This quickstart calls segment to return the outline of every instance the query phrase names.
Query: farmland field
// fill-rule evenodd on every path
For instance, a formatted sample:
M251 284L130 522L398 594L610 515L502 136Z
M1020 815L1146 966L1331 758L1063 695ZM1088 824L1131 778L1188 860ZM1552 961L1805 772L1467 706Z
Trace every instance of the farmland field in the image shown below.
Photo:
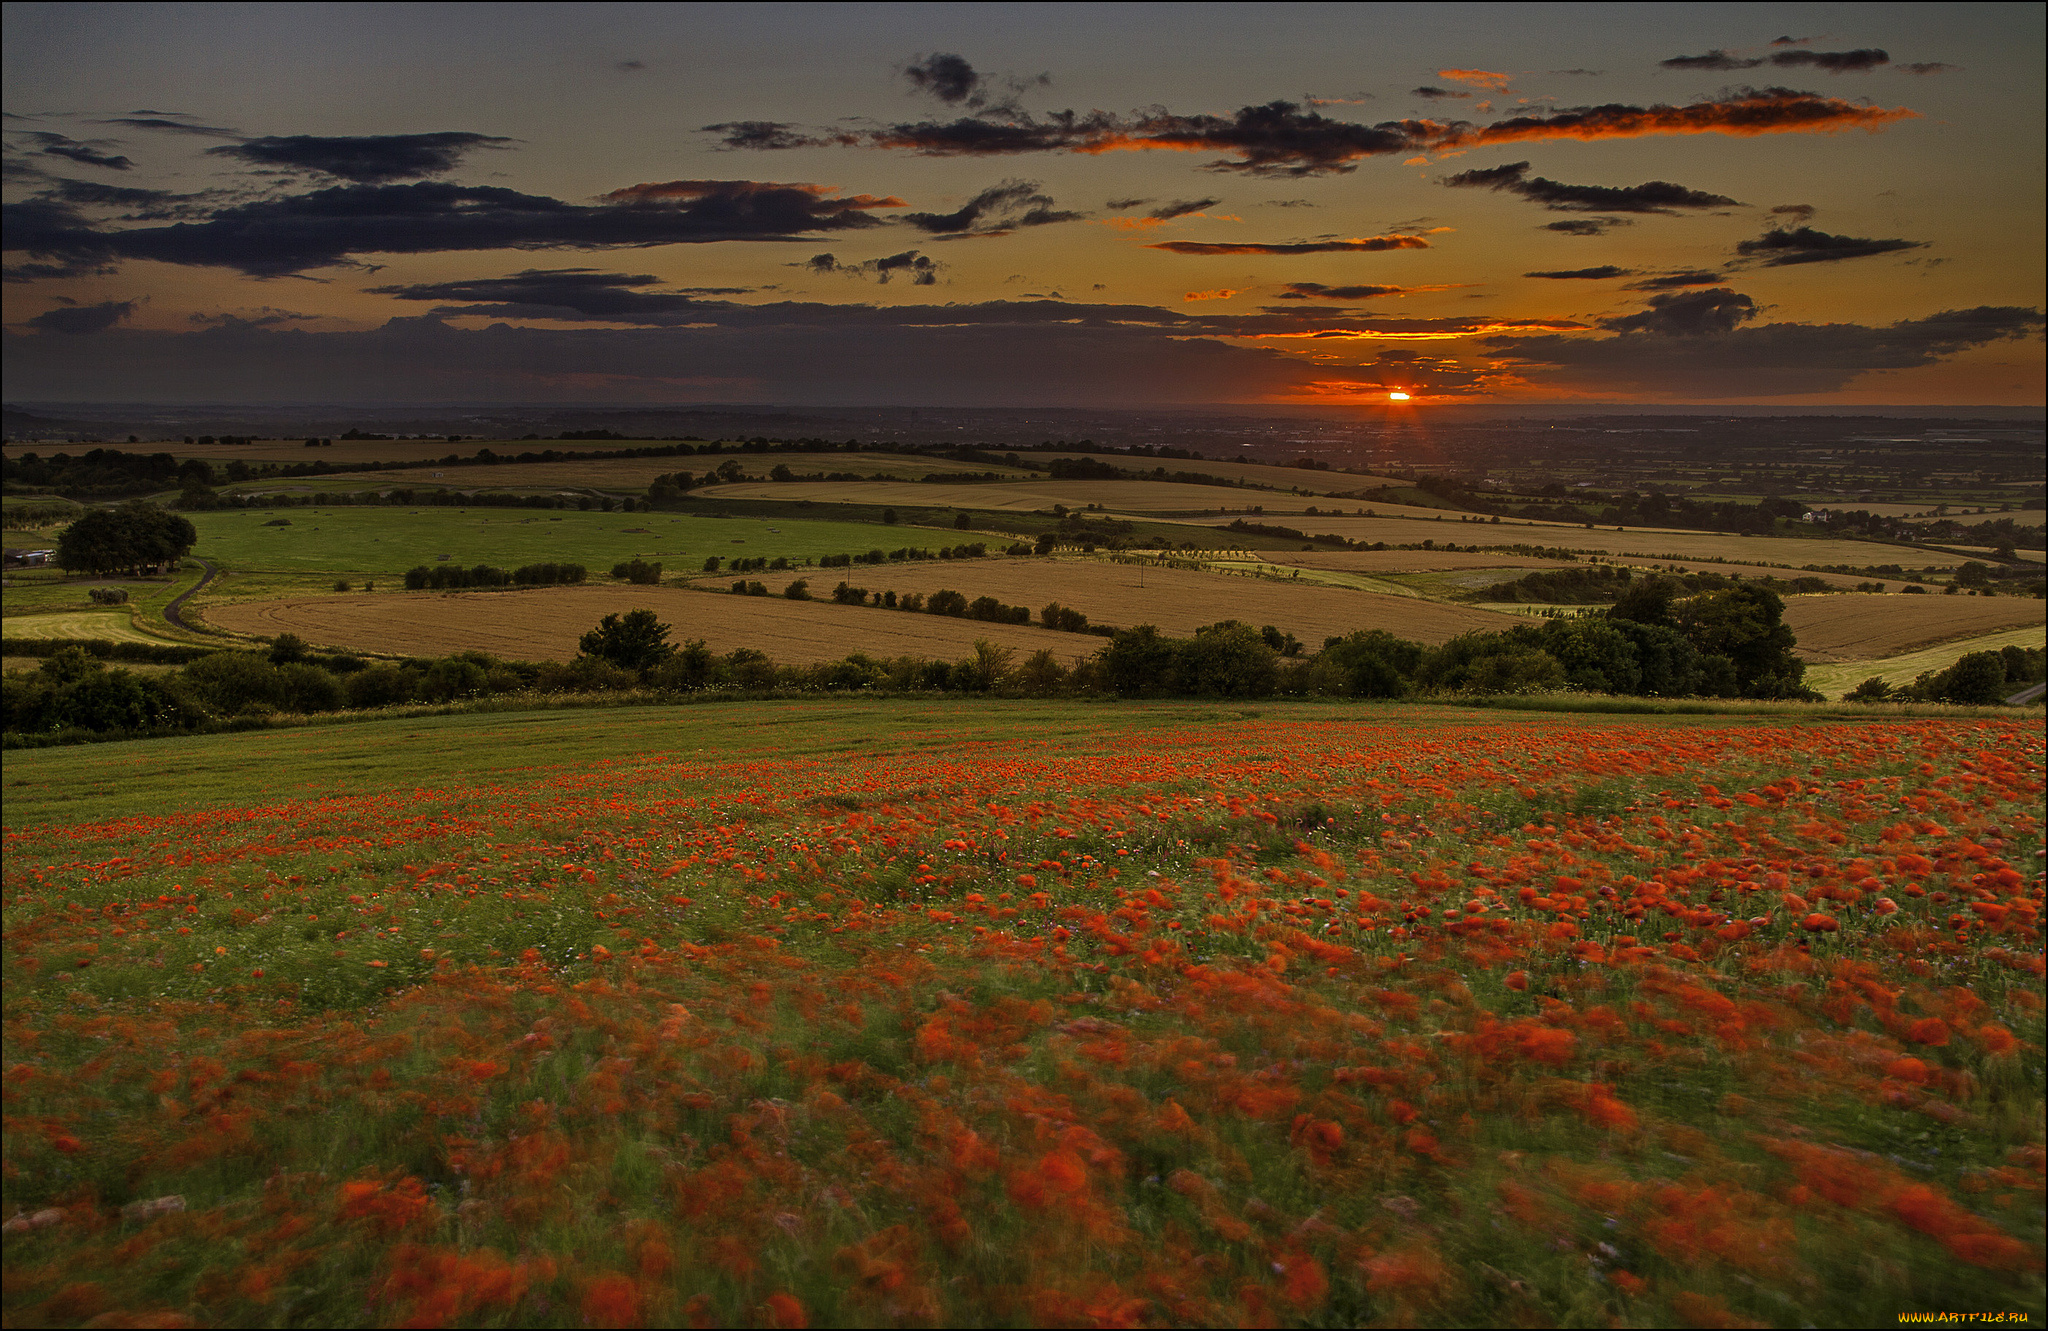
M189 515L200 536L192 554L241 570L394 574L442 559L466 566L482 563L510 568L537 562L583 562L599 577L615 563L637 557L668 562L668 572L696 571L706 556L802 558L904 546L949 547L972 539L963 532L800 519L717 518L656 513L620 513L427 506L202 512ZM275 518L289 519L290 526L267 526Z
M1232 516L1202 520L1226 524L1256 504L1275 514L1298 513L1317 496L1276 496L1271 491L1167 482L1100 480L1058 480L1028 477L1011 481L955 484L898 482L827 483L823 482L754 482L701 487L691 492L693 498L884 504L908 506L946 506L988 512L1050 510L1057 504L1078 510L1094 503L1109 513L1178 513L1206 515L1226 508Z
M869 703L859 701L423 718L9 754L5 814L6 1315L10 1325L1102 1325L1890 1325L1901 1312L1991 1308L2043 1318L2040 728L1988 720L1798 724L1757 717L1646 723L1401 707Z
M349 440L335 436L329 446L313 449L305 448L302 439L257 440L250 444L185 444L179 441L146 442L129 448L141 453L168 452L180 459L197 457L217 464L240 460L253 463L305 464L319 462L338 465L416 461L424 465L452 455L470 457L485 446L497 453L515 455L524 451L570 453L599 453L637 447L659 447L670 441L656 440L574 441L552 440L528 441L470 438L451 444L442 439Z
M1337 471L1317 470L1250 462L1214 461L1052 451L1033 451L1023 456L1034 463L1056 459L1077 460L1091 459L1131 471L1148 471L1163 467L1168 473L1181 472L1211 475L1233 480L1243 479L1247 485L1269 487L1284 491L1299 488L1313 495L1368 489L1380 486L1403 486L1410 483L1393 477Z
M1970 638L1949 641L1937 646L1890 656L1810 665L1802 682L1830 699L1838 699L1872 676L1877 677L1896 688L1908 685L1924 672L1946 669L1966 654L2015 646L2039 649L2048 646L2048 628L2038 626L2010 629Z
M1328 533L1358 541L1415 544L1427 539L1484 545L1517 544L1542 545L1652 558L1669 555L1690 559L1799 566L1808 564L1865 566L1893 562L1909 568L1953 568L1968 561L1969 556L1868 542L1815 538L1737 536L1707 532L1630 527L1624 531L1557 523L1532 523L1504 518L1500 523L1463 521L1456 513L1440 518L1374 518L1340 515L1306 518L1291 524L1317 534ZM1184 519L1198 525L1227 526L1233 517L1213 516Z
M1798 637L1797 653L1808 662L1859 660L1897 655L1942 643L2018 627L2042 625L2048 614L2048 605L2033 598L1846 594L1787 598L1785 620Z
M1955 511L1940 517L1929 514L1912 520L1927 522L1954 521L1967 525L2004 520L2009 520L2019 527L2038 527L2048 522L2048 510L2035 508L2004 512L1995 510L1978 513Z
M766 580L776 596L749 597L664 586L595 585L489 592L401 592L255 600L206 606L203 619L214 627L266 637L289 631L317 645L388 654L441 655L477 650L512 659L566 661L577 655L579 638L605 616L647 607L674 628L673 643L700 638L717 653L744 647L764 651L779 664L802 664L839 659L854 651L885 658L905 655L949 659L972 656L975 639L987 639L1025 654L1049 647L1062 662L1093 654L1104 642L1098 637L960 618L784 599L779 593L790 580L807 575L814 595L826 594L839 571L754 575L749 579Z
M763 473L780 464L799 472L838 472L919 482L927 474L977 473L1010 469L941 458L906 457L883 454L765 454L725 453L713 456L576 460L525 463L505 462L490 466L439 467L432 465L338 477L249 482L227 488L239 490L284 490L314 484L324 489L379 490L410 487L429 488L552 491L567 488L636 493L645 489L659 476L685 470L699 476L726 461L736 461L751 473ZM1029 477L1028 471L1016 470L1017 477ZM539 445L521 445L538 451Z
M1293 633L1313 649L1326 638L1364 629L1386 629L1431 645L1463 632L1510 627L1497 616L1460 606L1417 603L1371 592L1291 581L1282 576L1235 576L1225 573L1121 563L1100 559L1056 557L906 564L820 571L812 575L814 594L824 594L842 578L867 590L926 593L954 589L971 599L984 594L1037 611L1050 600L1080 611L1096 623L1125 628L1150 622L1171 635L1187 636L1204 625L1235 618L1259 627L1269 624ZM707 577L697 585L719 585Z
M7 638L47 639L56 638L92 638L141 643L162 643L164 638L141 632L134 627L131 615L126 610L93 610L17 615L9 615L4 622L4 633Z

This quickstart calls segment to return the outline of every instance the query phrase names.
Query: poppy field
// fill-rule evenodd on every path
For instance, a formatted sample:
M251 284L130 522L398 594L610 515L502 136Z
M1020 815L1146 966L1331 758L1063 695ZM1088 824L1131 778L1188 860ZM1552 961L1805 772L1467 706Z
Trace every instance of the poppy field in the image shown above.
M635 741L569 758L532 742L501 763L475 728L448 762L284 792L277 755L240 804L144 773L35 805L15 783L141 746L10 758L4 870L4 1309L8 1326L1893 1325L1901 1312L1995 1312L2039 1324L2043 1297L2043 736L2039 722L1477 715L1419 708L1008 707L948 732L963 710L828 703L607 713ZM411 719L330 729L318 743L396 746L474 718ZM240 744L311 743L312 731L159 742L166 772Z

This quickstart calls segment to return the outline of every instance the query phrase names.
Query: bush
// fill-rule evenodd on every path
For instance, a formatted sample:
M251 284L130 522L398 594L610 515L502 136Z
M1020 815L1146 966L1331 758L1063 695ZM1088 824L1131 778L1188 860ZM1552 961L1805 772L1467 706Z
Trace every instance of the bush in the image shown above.
M783 594L785 598L795 601L807 601L812 599L808 587L808 581L804 579L799 579L790 583L784 590Z
M288 696L286 684L277 667L258 655L240 652L217 652L188 665L181 674L201 703L220 716L234 716L252 707L276 709L286 705Z
M104 588L96 587L88 589L88 596L95 604L108 605L119 605L128 603L131 594L124 588Z
M349 708L373 708L394 705L410 701L413 695L413 676L392 664L376 664L349 675L342 688Z
M951 590L941 589L930 594L925 603L925 612L937 615L945 615L957 617L964 616L968 607L968 600L963 594Z
M637 558L614 565L610 575L616 579L623 579L634 585L655 585L659 583L662 575L662 565Z
M416 684L416 697L431 702L447 702L481 695L488 691L489 683L485 669L474 662L458 658L448 658L436 662L425 671Z
M582 564L546 562L523 566L514 571L512 578L514 585L547 585L580 584L586 581L587 571Z
M294 662L278 666L286 710L307 714L340 710L346 705L346 693L340 680L326 670L308 663Z
M596 658L620 669L643 672L653 669L667 660L676 650L666 642L671 627L660 622L652 610L638 609L627 613L623 618L616 614L605 616L595 628L582 636L578 647L584 655Z

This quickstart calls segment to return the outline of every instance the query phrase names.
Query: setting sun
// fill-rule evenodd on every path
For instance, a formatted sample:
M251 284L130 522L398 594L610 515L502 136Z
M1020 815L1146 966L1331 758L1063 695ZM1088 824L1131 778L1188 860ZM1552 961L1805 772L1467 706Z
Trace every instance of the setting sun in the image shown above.
M1411 399L1411 394L1401 391L1393 391L1388 394L1389 401L1407 401Z

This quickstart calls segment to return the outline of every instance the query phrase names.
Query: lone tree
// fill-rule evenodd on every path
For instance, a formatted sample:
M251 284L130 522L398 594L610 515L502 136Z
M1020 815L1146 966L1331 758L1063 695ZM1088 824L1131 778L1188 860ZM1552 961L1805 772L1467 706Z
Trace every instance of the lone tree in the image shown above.
M198 533L189 520L138 499L110 509L93 509L80 516L58 537L57 564L69 571L96 574L131 572L177 563L195 545Z
M644 672L664 663L674 654L675 648L666 641L672 629L658 620L653 610L639 609L627 613L623 618L616 614L605 615L597 627L583 635L579 642L580 652L620 668Z

